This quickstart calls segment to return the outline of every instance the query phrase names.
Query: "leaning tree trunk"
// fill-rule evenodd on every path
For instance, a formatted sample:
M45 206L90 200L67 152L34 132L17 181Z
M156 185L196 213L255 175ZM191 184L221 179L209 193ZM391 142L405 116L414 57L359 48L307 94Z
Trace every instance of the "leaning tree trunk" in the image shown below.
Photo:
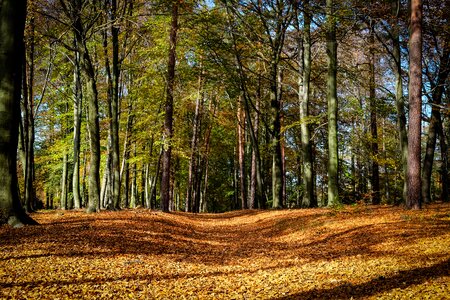
M169 212L170 196L171 158L172 148L173 124L173 109L174 87L176 56L176 48L178 25L178 10L179 4L178 0L172 0L172 18L169 45L170 47L169 52L168 65L167 86L165 108L164 133L164 143L162 165L161 194L161 205L164 212Z
M422 79L422 0L411 0L411 13L410 36L410 56L409 104L409 116L408 139L408 182L408 197L406 203L406 207L410 209L421 209L421 125L422 101L421 97Z
M335 12L333 8L334 4L333 0L327 0L326 3L327 25L327 52L328 64L327 87L328 117L328 150L329 154L328 163L328 206L334 206L340 203L338 192L338 146L337 123L337 111L338 107L337 96L336 75L337 71L337 54L336 31L336 21Z
M26 11L26 0L2 0L0 7L0 116L0 223L7 223L14 227L19 227L25 224L38 224L26 215L21 205L18 189L17 168L16 162L17 156L18 134L20 110L20 100L22 68L22 60L24 48L23 43L23 39Z

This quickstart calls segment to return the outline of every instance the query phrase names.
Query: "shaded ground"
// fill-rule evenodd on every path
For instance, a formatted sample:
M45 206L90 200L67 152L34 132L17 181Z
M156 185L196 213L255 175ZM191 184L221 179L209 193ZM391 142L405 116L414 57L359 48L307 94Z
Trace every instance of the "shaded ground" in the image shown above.
M316 209L310 210L242 211L216 215L175 213L167 214L145 210L129 210L88 215L82 212L67 212L57 211L34 213L33 217L42 225L15 229L0 226L0 298L20 299L93 298L166 299L187 298L198 299L351 299L394 299L450 299L450 204L436 204L419 211L406 211L400 208L383 206L377 207L360 205L339 210Z

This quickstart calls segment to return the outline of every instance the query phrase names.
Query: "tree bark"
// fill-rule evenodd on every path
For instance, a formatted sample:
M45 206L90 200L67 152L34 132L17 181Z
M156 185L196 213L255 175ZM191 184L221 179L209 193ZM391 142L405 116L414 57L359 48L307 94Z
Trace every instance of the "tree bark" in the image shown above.
M22 62L24 50L23 40L26 10L26 1L22 0L3 0L0 6L0 116L0 224L7 223L14 227L19 227L25 224L38 224L27 215L22 207L19 197L16 160L17 156L18 135L20 108L20 100L22 69Z
M304 4L305 9L304 13L303 42L299 37L299 51L303 46L303 57L299 54L299 60L303 59L304 60L299 62L300 66L303 62L303 80L299 75L299 91L301 130L301 139L302 151L303 169L302 167L303 174L302 178L304 190L301 207L317 207L317 202L314 196L313 173L313 163L311 141L310 130L308 121L309 113L310 84L311 70L311 36L310 32L311 24L311 19L309 7L309 1L305 1Z
M421 209L421 117L421 109L422 101L421 97L422 79L422 0L411 0L411 4L410 45L410 61L409 103L409 117L408 140L408 171L407 175L408 189L408 197L406 203L406 207L410 209Z
M402 194L403 202L407 203L406 202L407 196L407 169L408 147L408 139L406 127L406 118L404 101L402 79L401 56L399 36L399 26L396 20L393 26L393 35L392 33L393 51L392 50L395 66L393 69L395 76L395 99L397 115L397 126L399 133L399 143L401 155L401 161L403 176L404 177ZM393 5L393 9L397 18L399 9L398 5L398 1L395 1L395 5Z
M372 174L371 178L372 192L372 204L376 205L380 204L381 200L380 196L380 185L379 170L378 157L379 153L378 140L377 111L376 94L375 71L376 56L375 55L375 36L373 20L371 20L369 25L370 29L369 38L370 49L369 54L369 66L370 70L369 89L370 123L371 139L371 146Z
M441 57L440 58L440 64L437 77L436 82L431 84L432 91L431 104L431 116L429 124L428 131L422 174L422 200L425 204L431 202L431 178L434 159L434 154L439 127L441 123L441 118L440 107L442 98L444 91L444 86L450 72L450 68L449 64L450 56L449 41L444 41L445 48ZM443 144L442 142L444 140L440 137L441 148ZM444 143L445 145L445 138Z
M338 146L337 123L337 113L338 109L336 77L337 69L337 53L336 30L336 19L333 0L326 0L326 7L327 29L327 58L328 64L327 87L328 119L328 150L329 154L328 163L328 206L335 206L340 204L340 201L338 191Z
M74 122L73 145L73 162L74 160L73 169L72 185L74 204L74 208L77 209L81 208L80 183L80 149L81 127L82 105L82 85L81 78L80 57L80 53L77 51L75 51L74 66L74 85L73 89L74 95ZM76 41L75 39L75 48L77 48Z
M163 138L163 149L162 168L161 191L161 195L162 211L169 212L170 196L171 159L173 128L173 109L174 87L176 56L176 49L178 25L178 10L179 4L178 0L172 0L172 16L169 44L168 69L165 108L165 114Z
M245 152L245 136L246 126L245 117L245 113L242 109L242 101L241 96L238 100L237 111L237 123L238 121L237 128L238 151L239 173L239 183L241 203L241 209L247 209L247 200L246 177Z
M203 81L202 74L200 74L198 80L198 88L195 109L192 131L191 148L191 153L189 161L188 174L188 185L186 195L185 207L185 211L192 212L193 202L194 185L195 179L197 173L197 163L199 154L198 143L198 137L200 128L200 107L203 101L202 93L203 85Z

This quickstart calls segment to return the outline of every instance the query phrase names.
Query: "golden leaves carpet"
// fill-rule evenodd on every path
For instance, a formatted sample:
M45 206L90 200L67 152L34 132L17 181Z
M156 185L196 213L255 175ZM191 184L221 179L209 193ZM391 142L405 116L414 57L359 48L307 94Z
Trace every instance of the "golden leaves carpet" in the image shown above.
M338 210L322 209L262 211L254 210L215 214L161 213L140 209L87 215L80 211L43 211L31 215L42 225L13 229L7 226L0 227L0 299L327 299L450 299L450 204L427 205L422 211L407 211L399 207L357 205Z

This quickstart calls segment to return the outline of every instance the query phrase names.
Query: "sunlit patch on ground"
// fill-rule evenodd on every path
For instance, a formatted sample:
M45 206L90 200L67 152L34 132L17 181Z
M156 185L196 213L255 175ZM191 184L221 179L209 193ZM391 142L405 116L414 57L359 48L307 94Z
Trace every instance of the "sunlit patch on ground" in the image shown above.
M406 211L401 208L364 206L348 207L341 210L314 209L310 210L243 211L215 215L209 214L162 213L145 210L128 210L87 215L82 212L54 211L34 213L33 217L42 225L17 229L0 226L0 299L75 299L79 298L180 299L315 299L320 298L353 299L450 299L450 204L436 204L419 211Z

